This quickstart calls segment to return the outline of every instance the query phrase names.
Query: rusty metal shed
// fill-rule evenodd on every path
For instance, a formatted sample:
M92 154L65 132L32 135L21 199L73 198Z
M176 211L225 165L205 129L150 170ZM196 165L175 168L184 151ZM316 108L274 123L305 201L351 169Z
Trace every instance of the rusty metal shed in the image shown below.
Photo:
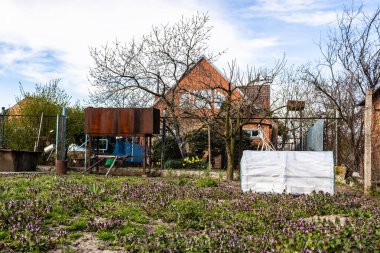
M85 109L85 133L94 136L150 136L154 134L159 134L160 130L160 110L153 108L94 108L90 107Z
M135 136L143 138L143 143L144 149L143 156L143 161L144 173L146 173L147 154L146 150L148 145L149 163L149 169L151 166L151 158L152 136L160 133L160 111L155 108L97 108L89 107L84 110L85 116L85 126L84 131L89 139L89 158L87 167L85 171L91 170L91 168L98 164L98 155L95 155L95 164L92 166L91 159L91 141L94 136L96 138L104 136L115 136L130 137ZM108 175L110 169L109 169L106 175Z

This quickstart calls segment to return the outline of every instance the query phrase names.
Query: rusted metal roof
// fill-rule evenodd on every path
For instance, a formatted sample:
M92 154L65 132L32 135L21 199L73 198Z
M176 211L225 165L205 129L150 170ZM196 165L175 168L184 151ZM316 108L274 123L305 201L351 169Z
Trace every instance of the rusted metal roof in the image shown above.
M155 108L97 108L89 107L84 110L85 114L85 134L89 134L93 136L149 136L155 134L159 134L160 130L160 111Z

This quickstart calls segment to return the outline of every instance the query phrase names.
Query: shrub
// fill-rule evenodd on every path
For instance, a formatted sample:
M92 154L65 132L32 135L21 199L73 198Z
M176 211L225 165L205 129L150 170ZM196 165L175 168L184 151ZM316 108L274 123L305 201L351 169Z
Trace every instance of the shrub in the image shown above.
M180 160L169 160L165 162L165 168L170 169L176 169L183 168L183 162Z
M190 140L188 140L190 148L190 153L195 156L202 157L204 156L208 149L208 134L207 130L200 130L202 131L195 130L197 131L190 132L187 137ZM217 134L213 131L211 133L211 149L212 157L216 157L224 153L224 140Z
M201 159L200 159L196 156L194 157L188 157L183 160L183 165L185 168L192 169L206 169L207 167L207 163Z
M178 145L173 137L169 135L170 136L166 136L165 142L165 146L164 157L165 161L172 160L181 159L181 153L179 149ZM153 143L152 151L153 159L156 161L160 161L161 159L162 139L160 138Z

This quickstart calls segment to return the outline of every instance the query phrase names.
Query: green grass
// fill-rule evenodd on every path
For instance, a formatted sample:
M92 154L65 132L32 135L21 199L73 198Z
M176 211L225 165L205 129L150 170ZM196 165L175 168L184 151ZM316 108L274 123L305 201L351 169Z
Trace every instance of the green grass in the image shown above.
M215 179L209 178L203 178L205 179L200 179L196 184L196 186L201 187L217 187L218 185L217 181Z
M82 231L86 229L87 227L88 219L82 218L79 218L72 220L69 226L65 228L67 229L65 230L72 231Z
M134 252L164 252L168 250L183 252L259 252L263 251L286 252L316 251L331 252L373 252L380 248L380 206L378 197L359 196L349 193L332 195L316 193L309 195L265 194L243 193L236 187L229 187L227 183L220 184L213 178L196 176L190 177L151 178L133 177L108 177L92 175L71 174L61 177L49 175L17 175L0 177L0 251L9 252L45 252L50 250L67 249L73 242L86 234L97 238L110 247L122 248ZM324 220L330 216L346 220L345 225L337 224L335 220Z
M114 241L116 237L115 237L114 233L106 231L101 231L97 233L97 237L102 240L107 241Z

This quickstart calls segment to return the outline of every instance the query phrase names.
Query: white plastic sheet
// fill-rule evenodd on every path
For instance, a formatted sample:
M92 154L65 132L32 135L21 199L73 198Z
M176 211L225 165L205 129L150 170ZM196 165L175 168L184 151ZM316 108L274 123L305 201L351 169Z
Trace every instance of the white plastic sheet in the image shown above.
M314 191L321 191L334 194L334 170L333 155L331 151L315 152L317 151L244 151L241 161L241 187L243 191L247 191L251 190L257 192L283 193L282 192L297 194L308 194Z

